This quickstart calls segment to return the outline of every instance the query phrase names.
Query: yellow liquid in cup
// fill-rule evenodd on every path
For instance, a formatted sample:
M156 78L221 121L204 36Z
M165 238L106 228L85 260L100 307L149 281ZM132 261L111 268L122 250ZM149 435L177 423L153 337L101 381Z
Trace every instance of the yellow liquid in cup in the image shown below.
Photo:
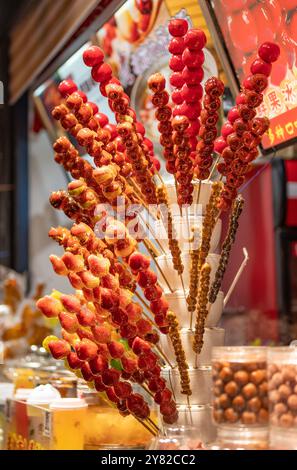
M84 446L84 438L85 428L86 412L87 408L59 409L51 410L52 416L52 450L83 450Z

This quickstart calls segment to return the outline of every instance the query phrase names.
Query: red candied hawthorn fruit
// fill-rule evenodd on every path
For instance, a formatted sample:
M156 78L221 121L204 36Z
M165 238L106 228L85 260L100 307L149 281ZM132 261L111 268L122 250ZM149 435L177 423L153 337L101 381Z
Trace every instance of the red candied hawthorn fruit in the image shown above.
M182 61L184 65L194 69L200 67L204 62L205 58L204 54L202 50L198 51L192 51L188 48L186 48L183 53L182 56Z
M83 54L83 60L86 66L91 67L93 67L103 63L104 58L104 54L101 48L97 46L91 46L85 50Z
M190 29L185 36L185 38L184 42L186 47L190 50L199 50L203 49L206 44L207 40L205 33L201 30L195 29Z
M253 75L258 74L262 74L268 77L269 77L270 73L271 73L272 67L271 63L268 63L264 61L260 58L256 58L251 65L250 70Z
M66 97L77 91L77 85L70 79L66 80L64 80L60 83L58 87L59 91L63 97Z
M260 58L264 61L268 63L271 63L276 62L280 54L280 49L278 45L274 43L268 42L264 42L260 47L258 51L258 54Z
M179 18L181 19L173 19L169 21L168 28L170 34L174 37L181 37L185 35L187 33L188 29L188 24L187 20L183 19Z
M170 43L169 41L168 49L170 53L174 55L177 54L182 54L184 50L185 46L183 37L176 37L172 39L171 39Z
M149 286L144 289L144 294L147 300L152 301L157 299L161 297L162 295L162 289L157 285L151 285L153 286Z
M150 259L146 256L138 252L135 252L130 256L129 261L129 265L132 270L137 272L140 271L144 271L148 269L150 265Z
M156 284L157 280L157 275L153 271L149 269L150 270L140 271L137 278L138 285L143 288L145 288L151 285L152 285Z
M169 65L170 69L175 72L182 71L184 66L184 63L182 58L181 55L174 55L170 58Z
M112 70L109 64L103 63L103 64L93 67L91 73L92 77L95 81L99 83L106 82L111 79L112 75Z
M214 143L214 149L217 153L222 154L223 150L227 147L227 143L225 139L221 136L222 137L217 138Z

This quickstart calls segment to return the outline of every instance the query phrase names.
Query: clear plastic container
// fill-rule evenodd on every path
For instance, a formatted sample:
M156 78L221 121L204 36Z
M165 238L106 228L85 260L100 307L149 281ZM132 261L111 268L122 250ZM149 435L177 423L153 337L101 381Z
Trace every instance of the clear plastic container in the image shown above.
M186 405L177 406L178 414L178 421L173 425L177 427L184 426L190 426L195 428L195 438L203 443L203 444L207 444L214 441L216 437L216 429L212 421L212 409L211 405L191 405L190 406ZM165 429L172 427L172 425L164 425Z
M87 413L86 415L87 404L84 399L76 398L62 398L53 401L50 405L51 418L52 422L51 426L52 430L51 442L52 442L51 448L54 450L84 450L84 444L86 421Z
M216 346L224 346L225 330L221 328L205 328L203 339L204 343L201 351L196 358L196 354L193 350L192 346L194 339L194 332L195 331L183 328L180 331L181 340L187 361L189 367L211 366L212 348ZM176 366L176 360L175 355L170 338L166 335L160 335L160 346L169 359L172 365Z
M228 426L235 429L235 434L238 427L246 428L263 427L267 427L269 414L268 409L267 359L267 348L263 347L241 346L237 347L217 347L213 348L212 360L213 376L213 403L214 409L213 416L215 423L219 426Z
M188 307L186 299L188 293L186 290L186 294L181 290L177 290L172 293L166 292L164 294L169 304L169 308L175 313L178 319L180 327L183 328L189 329L191 321L191 316L188 311ZM221 318L224 306L224 293L221 291L219 291L216 301L212 304L210 304L208 314L206 318L205 325L207 327L216 327L218 324Z
M192 394L190 397L190 401L192 405L205 405L211 403L212 371L210 366L206 366L204 367L200 367L196 369L192 368L187 369L190 377ZM181 393L180 380L180 375L178 369L173 369L167 368L162 370L162 375L166 380L168 388L172 391L175 402L179 405L187 405L187 396Z
M209 449L212 450L269 450L269 432L268 428L237 428L235 430L229 426L219 426L217 432L217 438L215 442L210 445Z
M167 427L165 432L159 435L150 442L149 450L201 450L205 449L203 442L197 437L197 431L195 427L191 426L172 426L168 428Z
M281 437L282 430L292 431L295 435L295 439L297 443L297 347L276 347L268 349L268 378L269 398L270 420L271 428L278 428Z

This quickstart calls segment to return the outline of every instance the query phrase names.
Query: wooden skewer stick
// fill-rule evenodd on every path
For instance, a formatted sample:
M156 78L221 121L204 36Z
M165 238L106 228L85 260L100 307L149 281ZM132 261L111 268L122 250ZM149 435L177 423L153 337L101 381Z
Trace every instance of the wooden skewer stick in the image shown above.
M170 361L165 353L161 350L160 346L156 344L155 346L159 353L165 361L169 366L172 370L173 369L175 368Z
M214 172L217 167L218 164L221 157L222 156L218 155L213 165L208 178L207 177L207 182L209 182L210 181L212 176Z
M140 383L141 388L153 398L154 398L154 395L153 394L145 385L141 384Z
M178 275L180 276L182 286L183 292L186 298L186 294L184 282L182 274Z
M249 256L246 248L244 246L243 250L244 258L241 264L233 281L225 297L224 302L224 306L226 305L238 281L242 273L246 266L249 259Z
M153 260L156 265L156 266L161 274L165 282L171 293L173 292L173 291L164 273L155 257L152 254L145 240L143 242L148 252L151 256Z
M198 187L198 192L196 202L197 207L199 203L201 188L202 182L203 181L199 180Z
M147 419L151 425L155 428L158 433L160 432L160 429L153 420L149 417Z
M155 437L157 436L157 433L153 430L151 429L149 425L144 422L144 421L137 417L138 416L133 415L136 420L140 423Z
M191 425L193 425L193 419L191 410L191 406L190 402L189 395L187 395L187 404L189 409L190 419Z

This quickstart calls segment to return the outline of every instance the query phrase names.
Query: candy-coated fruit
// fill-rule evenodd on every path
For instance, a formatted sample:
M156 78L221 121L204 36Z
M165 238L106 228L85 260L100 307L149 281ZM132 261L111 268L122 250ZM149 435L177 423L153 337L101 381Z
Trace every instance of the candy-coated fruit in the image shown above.
M98 346L92 341L86 338L83 338L81 342L76 345L75 349L78 356L80 360L90 360L96 357L98 350Z
M88 100L88 104L91 106L93 113L94 116L97 112L98 114L99 109L97 105L95 105L97 104L89 101Z
M89 46L83 53L83 60L86 66L91 67L98 66L96 65L102 64L102 63L104 59L104 54L101 48L97 46Z
M61 312L59 315L60 325L61 323L62 328L63 328L69 333L75 333L79 325L77 320L76 315L68 312Z
M165 389L166 385L166 381L163 378L159 377L155 377L150 380L148 384L148 387L151 392L157 392L162 390Z
M236 119L240 118L239 112L237 108L238 107L233 107L228 113L228 121L229 119L230 123L233 123Z
M48 352L50 352L49 348L48 346L49 342L58 340L59 339L58 337L53 335L50 335L45 338L44 339L42 343L43 348Z
M70 79L66 80L64 80L59 84L58 88L60 92L63 97L66 97L77 91L77 85Z
M114 385L114 390L118 398L125 400L126 399L130 396L133 390L131 385L127 382L119 382Z
M44 297L38 300L36 304L37 307L46 317L51 318L57 317L59 313L63 311L63 307L60 301L50 296L44 296Z
M183 86L184 82L183 73L181 72L175 72L171 74L170 78L170 82L171 86L179 89Z
M68 274L68 270L65 264L58 256L54 255L50 255L50 257L49 258L52 264L54 271L59 275L64 275L64 276Z
M222 4L228 12L233 12L239 10L240 10L246 5L247 1L248 0L222 0Z
M217 153L222 154L223 150L227 147L227 143L224 137L220 137L216 139L214 143L214 149Z
M225 139L232 133L234 132L233 126L228 120L227 123L226 121L222 127L221 134L222 132L222 137Z
M250 70L253 75L256 74L263 74L268 77L269 77L270 73L271 73L272 67L271 63L266 62L259 58L258 58L256 59L255 59L251 66Z
M179 18L175 18L170 20L168 26L169 33L174 37L181 37L185 35L188 29L188 23L186 19Z
M162 295L162 289L157 285L153 285L149 286L144 289L144 296L145 296L147 300L152 301L157 299L161 297Z
M62 294L60 298L61 303L62 303L64 308L70 312L75 313L79 313L81 306L80 300L75 296L74 295L70 295Z
M182 77L184 81L187 85L196 85L200 84L203 79L204 75L203 67L199 67L195 69L189 69L188 67L184 67L182 74Z
M154 93L163 91L165 88L166 83L165 78L161 73L158 73L151 75L148 80L148 86Z
M184 38L182 37L175 37L171 39L168 46L168 49L170 53L175 55L178 54L182 54L185 47Z
M100 376L98 377L96 377L94 381L95 387L95 388L98 392L102 392L106 391L106 386L103 384L102 379Z
M148 269L150 265L150 259L146 256L138 252L134 252L130 257L129 260L129 264L130 268L134 271L144 271Z
M181 93L184 101L188 103L194 103L198 101L202 98L203 94L203 89L201 84L199 83L193 86L189 86L189 85L185 83L182 88Z
M136 337L133 341L132 345L132 349L135 354L140 355L138 354L149 352L151 349L151 345L150 347L149 343L138 337Z
M119 380L121 375L119 371L115 369L108 369L102 372L102 380L104 384L105 385L110 387L117 383Z
M161 163L160 162L157 158L153 158L152 160L153 166L156 171L160 171L161 167Z
M183 53L182 56L182 61L184 65L191 69L192 68L197 68L202 66L204 62L205 58L204 54L202 50L194 51L192 51L188 48L186 48Z
M137 281L140 287L145 288L150 285L152 285L156 284L157 280L157 276L152 270L148 269L149 270L140 271L137 278Z
M84 305L77 314L77 319L80 325L83 326L90 327L94 325L96 318L96 317L95 313Z
M70 352L68 356L67 357L67 361L70 368L74 370L80 369L84 363L84 362L80 360L75 352Z
M65 340L59 339L57 340L49 341L47 345L47 346L50 351L50 352L55 359L61 359L67 357L71 351L71 347L70 346Z
M125 351L125 349L123 345L119 342L115 341L110 341L112 342L108 343L108 349L110 354L112 358L121 358L123 355Z
M125 311L128 316L128 318L131 323L135 323L136 322L141 318L142 314L142 309L140 305L134 302L132 302L128 304Z
M100 83L109 81L112 77L112 69L109 64L103 63L103 64L93 67L91 73L92 77L96 82Z
M256 48L258 43L257 30L254 18L252 12L248 10L243 10L230 17L228 22L229 30L231 41L235 48L237 48L245 53L249 53L253 52Z
M89 361L89 364L91 371L94 375L103 373L103 371L108 369L108 361L106 357L100 354L98 354L98 355Z
M197 29L189 29L185 37L185 46L191 50L200 50L204 48L206 44L207 40L205 33L201 30Z
M92 327L92 332L96 341L96 342L100 343L104 343L104 344L109 342L111 338L111 333L110 329L103 325L96 325Z
M271 63L276 62L280 54L280 49L278 45L274 43L269 42L265 42L259 47L258 54L260 58L266 62Z
M129 373L131 373L131 374L135 372L137 368L137 361L134 359L130 357L124 356L121 357L121 362L124 370Z
M70 252L65 252L61 259L69 270L75 272L79 272L83 270L84 268L84 260L82 256L80 255L74 255L74 254Z
M184 63L181 55L174 55L170 58L169 65L170 69L175 72L180 71L182 71L184 66Z

